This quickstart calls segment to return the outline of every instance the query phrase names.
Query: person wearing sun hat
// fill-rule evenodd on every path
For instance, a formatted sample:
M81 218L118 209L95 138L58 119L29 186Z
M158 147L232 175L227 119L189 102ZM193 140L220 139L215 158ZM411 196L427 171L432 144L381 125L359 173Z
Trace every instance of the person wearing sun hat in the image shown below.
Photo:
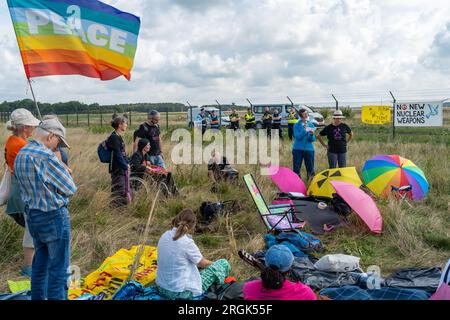
M54 151L59 147L70 148L66 138L66 131L62 124L56 119L48 119L41 122L35 131L35 138L20 150L14 162L14 174L20 187L21 197L25 205L25 214L30 233L33 238L35 250L32 266L31 281L31 300L67 300L67 289L68 268L70 264L70 224L69 213L67 208L70 196L74 195L77 189L72 177L67 168L57 157Z
M12 135L7 140L5 146L5 157L6 163L11 174L11 186L8 198L5 212L25 229L22 245L24 250L24 264L21 271L21 275L31 277L31 268L34 250L33 240L29 232L24 215L25 213L25 205L21 198L19 186L14 176L14 162L16 157L19 152L28 142L27 140L32 136L34 129L41 123L38 119L34 117L32 113L25 109L21 108L14 110L11 114L10 119L6 125L7 130L12 131Z
M347 145L353 138L353 133L349 126L342 121L346 118L345 117L340 109L333 112L333 120L331 124L327 126L321 131L317 137L322 146L327 149L327 153L329 165L330 169L338 167L343 168L347 166L346 162L347 158ZM322 138L323 136L327 136L328 140L328 145L324 142Z
M266 268L261 272L261 280L257 280L245 283L243 290L244 300L317 300L316 296L311 288L299 282L295 283L288 280L286 278L291 269L294 259L292 252L285 245L274 245L266 252L265 259L265 264Z

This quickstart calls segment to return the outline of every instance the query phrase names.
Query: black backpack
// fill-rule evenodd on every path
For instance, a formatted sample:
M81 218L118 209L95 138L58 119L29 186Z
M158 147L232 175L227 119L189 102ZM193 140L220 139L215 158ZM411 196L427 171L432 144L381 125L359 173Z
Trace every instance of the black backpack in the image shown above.
M200 217L201 221L210 222L216 218L220 213L223 208L223 204L219 202L215 203L209 202L203 202L200 207Z
M219 202L203 202L200 207L199 212L200 210L200 220L204 222L210 222L214 220L218 215L225 213L233 213L238 212L241 208L237 200L230 200L229 201Z

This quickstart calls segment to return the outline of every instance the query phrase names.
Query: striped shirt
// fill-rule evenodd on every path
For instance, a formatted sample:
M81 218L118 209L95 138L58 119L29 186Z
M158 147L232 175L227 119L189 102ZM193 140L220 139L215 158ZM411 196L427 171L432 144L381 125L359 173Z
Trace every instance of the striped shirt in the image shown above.
M26 146L21 149L14 162L14 174L19 184L22 198L25 204L29 206L29 209L38 210L46 212L59 209L68 205L68 197L73 195L77 189L75 184L69 172L52 151L43 144L35 140L31 140Z

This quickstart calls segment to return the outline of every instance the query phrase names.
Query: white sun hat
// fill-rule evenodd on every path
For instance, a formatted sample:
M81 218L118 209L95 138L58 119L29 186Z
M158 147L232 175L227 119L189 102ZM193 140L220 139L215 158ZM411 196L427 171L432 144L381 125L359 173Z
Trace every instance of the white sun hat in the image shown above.
M32 113L26 109L22 108L20 108L13 111L10 116L10 120L7 122L7 126L13 126L22 125L26 126L35 127L39 126L39 125L41 121L34 117Z

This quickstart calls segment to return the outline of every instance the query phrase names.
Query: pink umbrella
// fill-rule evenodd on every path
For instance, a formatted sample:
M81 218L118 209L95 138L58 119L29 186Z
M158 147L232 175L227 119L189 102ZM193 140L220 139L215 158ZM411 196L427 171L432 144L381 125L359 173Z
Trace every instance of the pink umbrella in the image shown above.
M307 190L304 183L297 174L293 172L290 168L282 167L270 166L269 169L270 176L272 180L277 186L281 192L286 193L301 193L306 196Z
M337 194L342 197L345 201L361 218L367 225L372 232L379 234L382 232L382 217L379 210L374 202L370 196L365 193L360 189L352 184L340 181L330 181L330 183L335 189Z

